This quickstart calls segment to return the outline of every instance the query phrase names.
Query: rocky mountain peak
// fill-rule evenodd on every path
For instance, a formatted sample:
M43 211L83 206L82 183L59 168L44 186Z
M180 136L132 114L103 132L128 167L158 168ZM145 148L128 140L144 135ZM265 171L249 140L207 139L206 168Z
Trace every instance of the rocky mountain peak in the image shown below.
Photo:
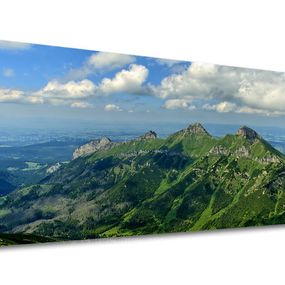
M193 123L195 124L190 124L186 129L187 132L192 134L205 135L210 135L203 126L199 123Z
M157 138L157 134L155 132L150 130L150 131L147 132L143 135L137 138L136 140L152 140Z
M99 140L98 145L102 145L101 146L111 143L111 139L107 138L109 137L104 137L100 139Z
M91 141L90 142L79 147L74 151L73 155L73 159L75 159L81 156L85 156L97 151L101 150L105 150L110 148L111 147L113 143L112 142L109 138L105 137L103 137L103 138Z
M243 126L239 128L236 134L238 136L240 136L246 139L251 142L252 142L257 138L259 138L259 135L252 129L246 126Z

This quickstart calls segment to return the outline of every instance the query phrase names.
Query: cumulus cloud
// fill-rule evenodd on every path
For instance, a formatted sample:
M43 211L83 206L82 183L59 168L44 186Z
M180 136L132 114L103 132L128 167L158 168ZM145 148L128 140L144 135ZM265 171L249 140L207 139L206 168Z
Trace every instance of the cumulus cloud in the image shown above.
M285 110L285 74L276 72L246 69L222 66L212 64L192 63L188 69L178 74L173 74L163 79L158 86L149 85L153 95L163 99L178 99L191 98L192 101L202 101L214 100L219 102L211 109L220 112L229 112L238 110L249 113L260 114L282 114ZM234 108L234 103L238 108Z
M32 96L30 96L23 91L14 89L0 89L0 103L26 103L37 104L44 103L42 102L44 101L39 98Z
M134 56L112 53L102 52L99 52L92 54L86 61L83 65L83 66L77 69L73 69L68 73L67 78L72 79L81 79L85 78L91 74L93 73L97 73L114 70L117 69L122 68L127 65L135 62L135 58Z
M30 44L18 42L8 41L4 41L0 40L0 49L9 50L25 50L30 49L32 45Z
M213 110L221 113L225 113L235 111L237 107L236 104L228 102L220 102L222 103L214 104L213 105L207 104L203 105L203 109L208 110Z
M285 112L277 111L267 111L263 109L258 109L245 106L243 107L238 107L235 111L236 113L249 114L255 114L267 116L274 116L285 115Z
M164 78L157 86L147 82L149 71L145 66L133 63L136 59L131 56L105 53L94 53L85 64L88 68L88 72L95 72L95 70L108 70L120 68L112 78L104 78L96 84L89 79L71 80L64 82L54 80L50 81L42 88L35 92L24 92L20 90L0 89L0 102L23 102L33 104L50 104L57 105L61 104L68 105L74 108L89 108L91 98L99 96L108 96L119 93L142 95L152 95L164 101L162 108L173 110L178 109L192 109L196 108L223 113L251 114L273 116L285 115L285 73L237 68L200 63L193 63L178 72ZM119 106L112 104L106 104L105 111L118 111L122 110ZM13 70L6 71L6 76L12 76ZM162 64L171 66L171 62Z
M172 97L182 98L185 96L190 96L193 98L199 98L203 95L208 97L211 93L211 88L213 84L215 84L217 69L216 65L192 63L188 69L179 74L174 74L164 78L161 82L159 86L151 86L153 93L157 96L161 98L165 98Z
M93 66L93 67L97 69L102 69L100 68L111 70L123 67L128 64L132 63L136 60L134 56L119 54L115 53L100 52L93 54L88 60L88 64Z
M195 109L195 106L190 104L192 103L187 100L183 99L169 99L164 103L163 108L171 110L180 109L187 109L191 110Z
M266 116L274 116L285 115L285 112L277 111L269 111L262 109L253 108L245 106L241 107L233 103L227 102L220 102L222 103L214 104L206 104L202 106L203 109L211 111L215 111L221 113L226 113L231 112L243 114L254 114Z
M105 96L120 92L131 93L138 93L142 92L142 85L145 81L148 75L148 69L141 65L131 64L128 70L124 69L116 73L113 78L104 78L97 86L90 80L86 79L79 81L74 81L74 80L63 83L56 80L51 81L41 89L31 95L31 102L36 103L37 100L42 100L47 103L56 104L68 104L70 100L85 99L96 96Z
M14 76L14 72L13 69L9 68L4 68L3 71L3 73L2 73L4 77L13 77Z
M146 80L149 72L147 68L143 65L131 64L128 70L124 69L117 73L113 79L105 78L104 78L99 86L100 93L101 92L107 94L123 92L130 93L138 93L142 92L142 85Z
M106 111L122 111L122 110L118 105L112 104L107 104L107 106L106 104L104 108L105 110Z
M262 109L270 111L285 111L285 74L280 73L268 72L264 71L253 75L248 78L245 78L241 81L239 90L236 96L237 100L241 101L251 108L255 108Z
M44 87L38 91L33 94L33 97L37 97L42 98L47 100L52 99L66 100L86 98L94 94L96 90L96 86L95 85L92 81L85 79L86 80L76 81L70 81L66 83L61 83L55 80L53 81L48 82L48 84Z
M23 91L10 89L0 89L0 102L19 102L23 99L24 93Z
M26 96L22 98L24 102L25 101L26 103L37 104L41 104L45 103L45 102L44 98L36 96L30 95L31 96L26 95Z
M131 64L128 69L123 69L115 74L114 78L105 78L100 82L97 85L90 80L86 79L77 81L73 80L66 82L65 83L57 80L53 80L49 82L42 88L34 92L24 92L20 90L6 89L0 89L0 102L21 102L35 104L69 105L73 108L89 108L91 107L90 103L85 102L90 99L97 96L107 96L112 94L121 92L138 94L143 92L143 83L145 82L148 75L148 69L141 65ZM109 107L108 104L106 110L122 110L115 107L111 104Z
M29 95L28 101L31 103L49 103L55 105L77 103L73 101L80 99L81 101L90 97L99 96L105 96L120 92L131 93L137 93L142 92L142 85L145 81L148 75L148 69L141 65L131 64L128 70L124 69L116 73L113 78L105 78L97 85L87 79L76 81L72 80L65 83L55 80L49 82L41 89Z
M96 90L96 86L92 82L88 80L83 80L77 82L73 81L63 84L57 81L48 82L48 84L41 89L35 92L25 92L20 90L8 89L0 89L0 102L5 103L15 103L38 104L66 105L76 108L87 108L92 106L88 102L78 101L78 99L83 100L87 99L94 94Z
M87 102L78 101L71 103L70 107L71 106L73 108L78 108L82 109L91 108L93 107L93 105Z

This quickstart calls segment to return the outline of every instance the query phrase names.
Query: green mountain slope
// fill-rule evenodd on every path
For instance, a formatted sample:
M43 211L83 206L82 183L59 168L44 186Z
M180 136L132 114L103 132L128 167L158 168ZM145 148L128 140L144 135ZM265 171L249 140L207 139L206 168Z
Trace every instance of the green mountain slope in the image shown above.
M115 143L103 149L97 149L91 154L81 156L65 165L38 184L15 191L0 199L0 231L11 233L26 233L58 239L78 239L158 233L202 230L285 223L285 157L264 140L254 131L246 127L241 127L235 135L228 135L222 138L214 138L199 124L194 124L164 139L159 139L153 132L134 140L122 143Z
M185 153L192 158L196 158L204 154L208 151L215 145L216 139L211 136L204 128L201 124L195 123L182 130L181 130L174 134L168 137L164 143L169 149L174 150Z
M0 246L16 245L21 244L41 243L49 242L56 241L51 239L37 236L28 234L0 234Z
M5 171L0 171L0 196L6 195L14 190L15 190L15 186L12 183L13 179L12 175L11 175Z

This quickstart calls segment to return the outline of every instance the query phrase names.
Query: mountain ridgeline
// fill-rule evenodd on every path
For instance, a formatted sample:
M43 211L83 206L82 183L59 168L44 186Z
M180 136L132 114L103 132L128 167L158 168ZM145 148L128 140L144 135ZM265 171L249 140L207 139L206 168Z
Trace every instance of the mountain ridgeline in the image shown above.
M140 137L126 142L113 142L107 138L93 141L76 149L73 155L73 160L57 169L38 184L16 190L0 198L0 232L7 234L30 235L51 240L63 240L127 236L156 233L182 232L239 227L279 224L285 223L285 156L275 149L253 130L245 126L241 127L235 134L217 138L210 135L201 124L195 123L175 133L164 139L158 138L155 132L151 131Z

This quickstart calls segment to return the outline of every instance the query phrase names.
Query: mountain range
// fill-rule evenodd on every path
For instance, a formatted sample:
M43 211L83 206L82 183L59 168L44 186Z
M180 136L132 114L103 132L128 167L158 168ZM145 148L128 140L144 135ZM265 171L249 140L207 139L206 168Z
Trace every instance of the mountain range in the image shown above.
M211 136L200 123L194 123L164 139L158 138L155 132L151 131L135 139L124 142L113 142L107 138L93 141L74 150L72 161L57 168L37 184L14 190L0 198L0 232L12 239L12 243L35 242L141 235L156 233L182 232L277 224L285 223L285 157L253 130L245 126L239 128L236 134L229 134L221 138ZM3 236L1 244L6 244Z

